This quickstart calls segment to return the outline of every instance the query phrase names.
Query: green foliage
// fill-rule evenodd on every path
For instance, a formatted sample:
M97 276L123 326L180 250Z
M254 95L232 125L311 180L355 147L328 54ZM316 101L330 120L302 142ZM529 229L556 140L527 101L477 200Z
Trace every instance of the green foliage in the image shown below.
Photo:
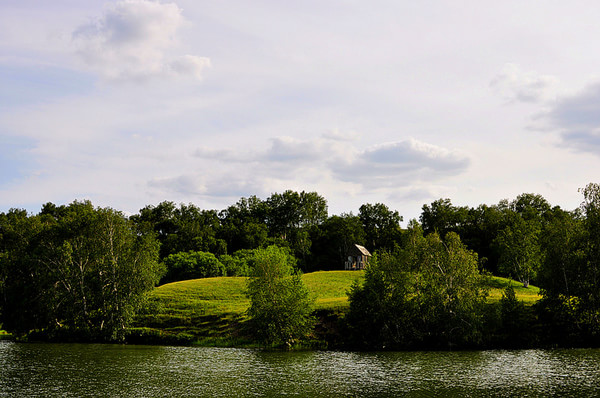
M501 328L500 330L504 344L515 346L525 345L528 340L528 332L530 325L530 321L527 315L526 307L523 302L518 300L513 286L510 282L503 292L502 298L500 300L500 310Z
M379 348L402 348L410 346L416 342L418 332L415 328L415 321L418 313L417 302L413 300L414 294L414 280L410 272L410 264L397 258L386 252L381 252L374 256L365 271L365 278L362 286L357 280L352 286L348 294L350 306L346 319L349 329L351 344L358 347Z
M147 302L137 315L132 326L161 331L156 336L157 341L145 334L132 336L132 341L151 343L158 343L164 337L163 344L170 344L173 337L181 333L194 336L193 342L201 341L205 345L222 345L235 346L252 344L252 340L247 331L247 311L251 303L246 294L247 278L237 277L218 277L189 280L171 283L160 286L152 291ZM311 295L315 297L314 313L332 315L334 319L333 324L339 326L339 318L343 318L349 309L347 293L353 284L362 285L366 271L323 271L303 274L302 278ZM497 277L484 278L486 284L490 289L488 300L488 310L495 310L509 280ZM540 297L532 293L538 291L534 286L524 289L518 282L510 281L519 301L527 300L528 306ZM337 340L343 340L346 334L337 330ZM320 324L315 330L318 337L324 329ZM501 328L498 309L498 324L493 330ZM367 349L369 345L360 345L357 341L356 345ZM365 299L364 304L371 303ZM381 347L375 344L370 347Z
M181 280L222 276L226 276L226 267L216 258L214 254L200 251L190 251L188 252L182 252L169 255L164 260L167 272L162 282L171 282Z
M391 251L395 249L395 245L400 239L401 233L400 224L402 218L397 211L391 211L385 204L379 203L374 204L364 204L360 206L358 216L361 221L366 237L366 242L370 249L374 252L379 249Z
M23 214L9 214L2 226L3 234L7 234L7 239L3 239L4 251L2 258L3 275L4 327L21 335L37 328L59 335L67 331L93 338L113 341L122 339L125 328L142 302L145 294L155 286L162 271L158 263L158 245L153 236L138 230L121 213L109 208L94 208L90 202L74 202L67 206L45 205L40 215L29 217Z
M351 214L334 215L328 218L313 237L312 250L314 254L313 260L318 269L324 270L335 269L340 269L347 258L347 254L350 248L355 244L365 245L366 237L360 217Z
M409 243L406 248L393 254L379 253L374 257L366 271L364 285L354 284L349 294L350 308L347 318L353 344L375 348L404 348L422 345L433 346L463 345L477 343L481 337L485 296L477 266L477 255L465 248L456 234L450 232L443 241L435 233L423 238L418 227L409 232Z
M215 254L225 254L227 250L227 245L225 241L217 236L220 228L220 221L216 210L202 210L192 204L180 204L178 208L173 202L165 201L155 206L147 206L141 209L138 215L134 215L130 218L141 229L155 232L160 243L160 258L164 259L170 254L191 251L209 251Z
M267 204L255 196L247 198L242 198L235 204L218 213L221 224L219 236L226 241L229 252L234 252L245 249L254 249L265 245L268 235L268 231L266 223L267 208Z
M578 212L567 215L558 213L561 219L558 223L550 223L557 229L549 236L548 251L555 256L544 263L543 276L544 299L540 305L551 320L550 324L554 329L554 334L561 336L570 336L572 341L579 341L584 344L597 344L600 340L600 184L591 183L581 190L584 199ZM561 283L552 280L552 276L560 278ZM552 250L554 245L561 254Z
M541 233L540 224L535 220L528 220L516 215L510 225L503 229L495 239L495 243L499 249L500 253L499 264L499 269L507 275L516 277L527 288L531 279L536 277L542 261L542 254L541 247L539 242Z
M227 276L249 276L250 270L247 260L241 258L228 255L223 255L219 257L219 261L224 265Z
M585 294L582 290L582 282L586 277L586 234L584 221L580 212L567 212L558 208L553 210L548 222L545 226L542 235L541 242L544 255L538 277L538 285L544 289L544 296L551 297L578 295Z
M254 335L265 344L276 346L285 345L289 347L306 337L312 330L315 321L311 315L313 301L308 290L304 284L301 275L294 267L295 260L283 249L273 246L263 249L256 250L254 270L247 286L248 296L251 303L248 311Z
M426 234L437 233L443 238L448 232L459 232L461 228L466 222L468 215L468 209L465 207L459 207L453 206L450 199L446 198L447 199L439 199L431 203L431 205L423 205L420 220Z
M416 248L421 252L418 265L419 269L416 296L422 316L420 329L425 331L424 339L431 339L443 342L448 345L477 343L481 337L483 321L483 307L487 293L483 288L482 278L478 270L477 254L467 249L461 241L457 234L450 232L443 241L436 233L427 236L421 246Z

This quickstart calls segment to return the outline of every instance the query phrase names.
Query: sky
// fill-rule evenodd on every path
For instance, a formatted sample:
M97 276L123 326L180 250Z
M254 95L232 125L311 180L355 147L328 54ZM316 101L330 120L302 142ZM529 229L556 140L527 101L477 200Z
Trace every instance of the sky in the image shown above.
M166 200L220 210L251 194L263 199L283 190L316 191L327 199L330 214L356 213L361 204L382 202L408 219L418 218L423 205L447 197L457 206L491 205L524 193L536 193L567 210L575 209L583 199L578 189L600 178L600 52L598 48L600 3L593 1L405 1L305 0L301 1L93 0L1 0L0 11L0 212L19 207L36 214L44 203L67 204L75 200L91 200L95 206L112 207L130 214Z

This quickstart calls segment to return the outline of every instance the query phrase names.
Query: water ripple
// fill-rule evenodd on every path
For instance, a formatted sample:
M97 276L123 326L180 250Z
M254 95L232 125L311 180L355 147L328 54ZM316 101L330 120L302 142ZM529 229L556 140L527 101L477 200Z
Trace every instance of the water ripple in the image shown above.
M277 396L362 397L486 397L591 396L600 394L600 350L536 350L502 351L361 353L351 352L271 352L244 349L60 344L19 344L11 342L0 342L0 397L180 397L273 397Z

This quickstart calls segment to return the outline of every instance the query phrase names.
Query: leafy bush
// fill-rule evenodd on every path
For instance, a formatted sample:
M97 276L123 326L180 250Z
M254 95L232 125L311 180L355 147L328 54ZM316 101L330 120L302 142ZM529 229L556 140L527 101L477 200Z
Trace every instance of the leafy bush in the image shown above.
M214 254L200 251L191 251L187 252L181 252L169 255L164 260L167 270L166 274L162 281L163 283L191 279L211 277L226 276L226 271L225 266L216 258Z
M294 266L295 260L286 249L275 246L271 246L265 249L256 249L255 260L255 266L251 277L248 282L247 291L252 305L248 311L252 332L259 340L268 345L290 347L302 340L313 330L314 318L311 314L314 301L311 297L309 291L302 281L301 275Z
M248 264L248 259L246 258L229 255L223 255L219 257L219 261L223 264L226 270L226 276L250 276L250 268Z

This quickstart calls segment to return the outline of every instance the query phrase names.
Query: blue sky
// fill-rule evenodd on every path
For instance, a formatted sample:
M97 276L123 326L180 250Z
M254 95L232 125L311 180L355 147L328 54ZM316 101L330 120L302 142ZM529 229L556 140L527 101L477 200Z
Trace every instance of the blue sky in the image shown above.
M330 213L355 212L362 203L384 202L407 218L418 217L422 205L447 196L457 205L493 204L524 192L540 193L554 205L573 210L582 201L577 189L597 180L600 161L600 56L594 38L600 37L600 5L594 2L484 1L310 1L296 2L223 0L218 2L129 0L121 1L4 1L0 7L0 212L16 206L36 213L44 202L65 203L80 198L135 214L143 206L169 200L220 210L245 195L264 197L287 189L316 191L328 198Z

